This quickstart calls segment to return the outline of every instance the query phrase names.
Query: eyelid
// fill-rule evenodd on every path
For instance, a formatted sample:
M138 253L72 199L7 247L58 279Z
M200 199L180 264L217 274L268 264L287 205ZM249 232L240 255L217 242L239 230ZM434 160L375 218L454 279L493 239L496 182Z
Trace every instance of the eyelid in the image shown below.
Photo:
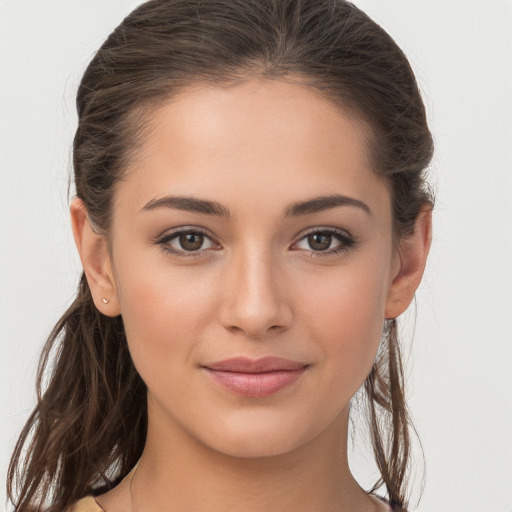
M195 226L181 226L165 231L162 235L158 236L154 241L155 244L160 245L163 251L180 257L191 257L203 255L212 249L211 248L194 251L178 250L166 245L172 240L183 234L200 234L209 239L214 244L219 245L214 236L206 229Z
M320 232L325 233L325 232L337 234L344 237L353 239L354 238L351 233L344 229L332 227L333 226L315 226L298 233L295 237L297 241L302 239L309 234L316 233Z
M337 238L340 243L338 247L322 251L309 250L305 249L297 249L300 250L305 250L313 257L333 256L347 251L356 245L357 241L349 232L343 229L324 226L315 226L317 227L310 228L296 236L297 240L293 245L298 243L305 239L308 235L316 233L327 234L336 238Z
M188 257L201 256L213 249L211 248L194 251L178 250L168 247L167 243L182 234L200 234L206 237L213 243L219 245L214 236L206 229L195 226L180 226L165 232L154 240L154 244L161 245L163 251L179 256ZM354 237L347 231L343 229L325 226L316 226L307 229L296 236L296 241L291 245L293 246L311 234L318 233L331 235L338 239L341 245L340 247L322 251L299 249L297 250L305 250L315 257L334 255L348 250L356 244Z
M180 234L187 233L199 233L206 236L211 239L215 241L215 236L211 232L204 228L192 225L184 225L182 226L178 226L174 228L169 229L165 231L161 234L156 237L154 241L157 243L163 239L172 237Z

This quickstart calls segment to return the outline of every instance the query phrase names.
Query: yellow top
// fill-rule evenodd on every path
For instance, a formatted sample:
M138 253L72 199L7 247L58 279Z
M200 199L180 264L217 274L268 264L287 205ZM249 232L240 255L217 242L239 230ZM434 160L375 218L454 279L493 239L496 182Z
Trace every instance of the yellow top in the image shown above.
M99 505L95 500L93 496L88 496L75 503L70 512L105 512Z

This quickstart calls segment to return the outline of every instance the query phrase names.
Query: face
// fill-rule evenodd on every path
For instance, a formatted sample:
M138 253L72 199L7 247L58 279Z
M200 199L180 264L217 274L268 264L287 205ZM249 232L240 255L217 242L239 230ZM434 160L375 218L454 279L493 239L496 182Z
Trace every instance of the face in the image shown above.
M397 258L393 249L390 197L384 182L371 169L363 126L311 90L300 85L276 81L254 80L228 88L208 86L193 88L156 110L140 157L131 166L116 191L111 237L110 266L134 364L148 387L149 425L165 425L222 453L243 456L271 455L286 452L316 439L346 416L348 404L369 373L380 341L391 284L397 272Z

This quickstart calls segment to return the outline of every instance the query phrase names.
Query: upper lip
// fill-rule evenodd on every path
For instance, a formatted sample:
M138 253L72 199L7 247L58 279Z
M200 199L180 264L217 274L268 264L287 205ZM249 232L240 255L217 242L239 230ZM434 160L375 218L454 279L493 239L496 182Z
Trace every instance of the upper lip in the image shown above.
M256 360L245 357L234 357L210 364L204 365L207 369L222 371L244 373L262 373L276 371L297 370L305 367L307 364L278 357L264 357Z

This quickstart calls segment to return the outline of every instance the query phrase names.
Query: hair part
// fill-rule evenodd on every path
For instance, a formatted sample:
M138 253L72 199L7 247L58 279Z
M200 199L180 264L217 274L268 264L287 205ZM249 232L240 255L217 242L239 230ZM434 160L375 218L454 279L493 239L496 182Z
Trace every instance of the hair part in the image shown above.
M369 127L369 150L375 172L386 181L391 194L394 236L399 240L411 233L422 208L433 203L424 175L433 154L432 138L427 125L424 106L411 67L402 51L385 31L351 3L340 0L150 0L130 13L101 46L85 71L77 93L78 126L73 143L74 180L77 196L84 201L92 224L100 233L109 234L116 186L137 155L151 127L148 114L193 84L232 85L257 76L272 80L295 80L318 91L339 107L347 109ZM104 317L95 307L83 274L77 297L51 333L42 353L37 379L38 403L21 433L9 466L7 490L16 512L60 512L86 494L105 492L117 484L130 470L142 453L147 429L146 388L131 361L121 317ZM368 395L370 426L375 457L382 477L373 489L384 483L391 501L398 507L407 507L407 477L410 422L405 401L402 365L394 320L385 340L385 358L377 359L364 386ZM44 376L49 374L48 383L43 389Z

